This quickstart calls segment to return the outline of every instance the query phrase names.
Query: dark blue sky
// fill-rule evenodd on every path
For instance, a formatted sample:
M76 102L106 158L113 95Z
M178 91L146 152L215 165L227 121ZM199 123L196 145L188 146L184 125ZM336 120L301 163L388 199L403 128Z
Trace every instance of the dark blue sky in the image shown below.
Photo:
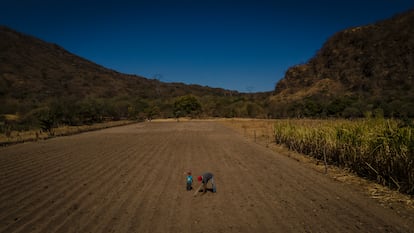
M10 27L16 30L60 45L71 52L101 65L124 73L141 75L150 78L156 77L165 82L181 82L248 92L268 91L273 90L276 83L283 77L286 70L293 65L307 62L321 47L326 40L336 32L351 27L364 25L388 18L413 8L414 0L295 0L277 1L253 0L249 1L211 0L197 0L187 1L177 0L165 1L158 0L138 1L93 1L81 0L61 1L9 0L0 2L0 24Z

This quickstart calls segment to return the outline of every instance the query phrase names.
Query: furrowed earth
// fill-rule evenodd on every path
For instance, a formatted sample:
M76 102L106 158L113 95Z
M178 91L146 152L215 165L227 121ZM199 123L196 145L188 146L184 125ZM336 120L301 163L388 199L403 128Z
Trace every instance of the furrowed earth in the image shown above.
M288 157L275 152L244 137L232 129L214 121L190 121L186 122L159 122L141 123L36 142L32 142L0 148L0 232L8 233L21 232L94 232L210 232L414 232L414 210L391 208L370 197L352 185L337 181ZM194 190L198 187L197 176L206 171L213 172L217 188L217 193L208 192L194 197ZM186 191L186 173L189 168L192 172L195 180L192 191Z

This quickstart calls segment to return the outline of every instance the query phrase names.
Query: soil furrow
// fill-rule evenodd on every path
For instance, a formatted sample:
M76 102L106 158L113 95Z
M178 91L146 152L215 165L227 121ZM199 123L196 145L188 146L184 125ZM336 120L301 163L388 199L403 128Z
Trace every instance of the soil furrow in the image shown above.
M95 224L96 221L92 221L81 231L92 232L108 232L105 229L113 228L113 224L120 220L120 213L115 212L121 212L125 210L125 206L131 206L128 200L143 191L140 189L138 193L130 192L122 192L123 195L116 199L101 206L102 207L97 212L96 217L99 217L100 224ZM165 146L155 146L153 147L148 147L143 151L140 152L143 159L142 161L138 161L132 169L134 170L134 173L130 175L129 180L129 184L125 186L125 190L129 190L133 187L137 188L141 187L145 187L145 183L151 180L151 174L157 171L158 169L157 165L160 166L162 165L157 160L157 155L161 154L165 150Z
M61 177L62 170L65 169L61 164L65 164L67 166L70 161L76 164L78 164L82 162L71 159L65 157L69 154L67 152L66 154L62 154L61 158L66 158L65 160L55 159L54 163L50 163L46 164L40 168L38 166L34 169L28 169L32 166L28 165L22 168L25 172L21 174L16 174L14 178L4 179L8 182L0 186L2 191L0 194L1 199L0 203L8 199L21 193L23 187L26 190L33 190L37 192L35 189L42 183L48 183L44 180L53 179L57 176ZM28 196L34 193L27 193Z
M108 154L109 160L100 160L100 166L95 166L96 168L93 173L82 178L82 182L86 185L78 191L76 195L66 197L66 203L64 208L53 208L54 217L39 230L39 232L43 232L47 229L49 232L55 226L58 228L68 221L72 223L71 227L63 230L72 229L75 227L75 233L77 230L79 221L73 217L80 212L80 215L88 214L89 209L84 207L90 202L96 202L96 199L102 198L107 199L107 195L113 190L113 185L108 185L110 184L117 183L115 181L120 178L119 173L121 173L123 168L129 164L129 161L123 159L123 155L128 154L127 152L129 147L125 146L114 151L114 153ZM57 230L52 230L55 232L60 232L61 228Z
M110 214L110 208L119 198L119 193L125 185L125 175L131 168L134 163L131 159L136 159L131 157L131 145L121 154L112 155L112 157L118 158L113 162L117 165L112 167L113 173L108 176L105 176L105 180L101 177L96 176L100 181L100 185L95 187L91 187L84 193L89 193L85 197L80 199L74 203L79 203L79 208L73 210L69 217L67 217L63 214L59 215L55 220L44 227L44 229L49 229L53 232L84 232L80 230L93 216L101 216ZM91 179L89 183L96 183L96 179ZM95 203L99 199L102 203L98 205Z
M168 151L173 145L168 141L181 135L177 134L169 134L165 136L169 139L164 142L166 146L162 152L162 153L157 156L158 161L162 161L157 164L154 172L151 172L151 176L149 180L153 182L146 186L144 188L142 192L142 198L136 200L135 205L135 209L131 218L127 223L127 232L153 232L155 226L161 221L151 222L151 218L157 210L157 208L163 208L165 207L159 207L158 201L161 197L163 190L168 189L171 187L170 177L175 174L168 173L163 170L169 166L176 166L173 164L169 164L173 156L168 152ZM178 170L177 173L182 174ZM181 146L175 145L179 148Z
M50 219L49 215L54 215L52 211L57 209L63 211L63 207L67 204L67 200L70 200L82 193L82 190L85 190L85 184L88 182L81 182L74 180L73 185L68 185L62 190L58 190L53 196L45 197L41 197L36 204L32 203L28 207L30 212L27 213L19 218L16 222L5 229L4 228L5 232L10 232L14 231L18 232L18 229L22 229L24 233L28 231L33 231L33 229L27 229L33 227L35 221L40 222L42 218L46 219ZM86 177L91 177L94 172L100 167L95 166L94 169L81 171L74 171L74 173L81 175L82 178L79 180L89 179ZM113 171L112 166L108 166L103 170L98 170L99 173L93 176L101 178L105 175L108 176L108 171ZM91 183L96 186L100 186L97 183ZM114 158L114 163L116 160Z
M181 122L151 122L125 126L38 142L15 145L0 149L0 232L15 233L30 232L34 233L47 232L113 232L122 233L145 232L169 232L173 233L196 232L408 232L414 232L414 211L394 204L393 209L366 196L360 189L348 184L336 181L292 159L274 152L213 121L185 121ZM213 172L218 193L209 192L193 196L195 190L185 191L185 171L192 169L194 181L193 187L198 188L197 176L206 171Z
M83 180L82 176L86 176L87 173L83 174L79 177L72 175L71 177L71 173L76 174L80 171L86 171L91 172L96 165L95 164L101 159L105 160L107 158L103 157L90 156L86 155L83 157L91 159L93 158L98 159L91 163L83 163L75 158L78 158L73 156L74 160L73 167L69 167L65 169L65 173L56 173L53 182L34 188L30 191L25 187L26 192L22 192L15 196L13 196L13 200L8 200L8 205L12 211L5 212L14 219L21 219L21 217L14 213L23 212L27 212L26 208L27 209L31 209L35 208L35 204L33 204L33 199L37 201L36 205L41 205L46 203L46 200L42 201L46 197L52 202L59 198L61 194L62 194L69 190L73 189L72 185L77 186ZM84 166L78 166L79 163ZM17 209L16 205L20 206Z

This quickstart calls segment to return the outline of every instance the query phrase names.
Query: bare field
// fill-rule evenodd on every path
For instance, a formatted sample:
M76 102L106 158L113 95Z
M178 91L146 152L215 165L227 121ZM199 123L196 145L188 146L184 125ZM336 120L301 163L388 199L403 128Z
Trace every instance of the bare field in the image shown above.
M233 130L213 121L188 121L184 122L160 122L142 123L46 140L15 145L0 149L0 232L187 232L414 232L414 211L409 209L392 209L369 197L351 185L336 181L311 168L304 166L296 160L279 154L246 138ZM190 168L195 176L205 171L213 171L217 185L217 193L210 192L193 198L193 192L185 191L185 177L184 172Z

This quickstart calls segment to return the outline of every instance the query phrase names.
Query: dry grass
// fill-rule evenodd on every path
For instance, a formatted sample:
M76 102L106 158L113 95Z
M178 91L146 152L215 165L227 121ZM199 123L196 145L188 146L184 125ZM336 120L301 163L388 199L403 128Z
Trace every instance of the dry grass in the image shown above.
M40 130L22 131L11 131L9 138L4 134L0 134L0 145L8 145L13 144L30 141L44 140L53 137L70 135L90 131L129 124L135 121L123 120L121 121L113 121L89 125L77 126L62 126L54 129L54 135L52 136L47 133Z

